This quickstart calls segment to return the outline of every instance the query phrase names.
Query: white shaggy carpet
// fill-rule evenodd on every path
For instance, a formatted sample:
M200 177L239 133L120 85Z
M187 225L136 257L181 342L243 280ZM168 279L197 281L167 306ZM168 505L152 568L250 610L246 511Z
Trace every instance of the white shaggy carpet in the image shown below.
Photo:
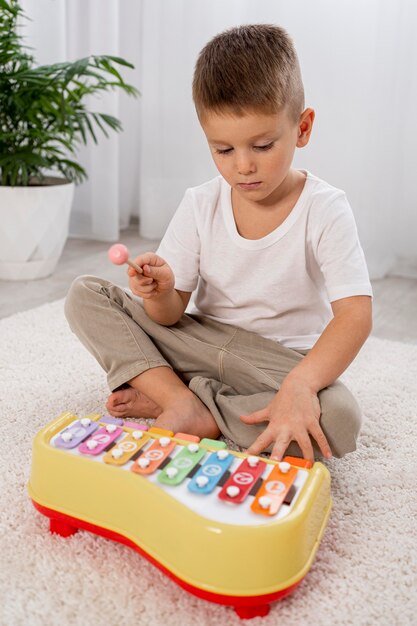
M85 532L64 539L48 533L48 521L33 508L27 494L32 438L39 429L65 409L80 414L103 412L107 392L104 375L97 364L67 328L61 300L0 321L0 443L1 447L0 566L0 626L98 626L110 624L121 626L177 626L250 624L254 626L410 626L417 623L417 346L371 338L343 378L361 402L366 417L358 451L341 460L333 460L327 464L331 472L334 506L326 532L312 568L296 592L280 603L275 604L267 617L241 622L231 609L205 602L186 593L131 549Z

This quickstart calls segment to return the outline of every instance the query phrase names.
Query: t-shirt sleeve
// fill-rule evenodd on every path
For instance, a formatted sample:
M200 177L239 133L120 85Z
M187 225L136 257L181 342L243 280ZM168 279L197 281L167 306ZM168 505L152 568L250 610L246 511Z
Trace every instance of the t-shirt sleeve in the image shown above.
M174 272L175 280L175 288L187 292L193 292L197 285L199 273L200 253L200 240L196 222L194 206L195 199L192 192L189 188L185 194L183 199L171 220L156 252L160 256L168 263Z
M323 210L316 238L316 258L323 277L328 297L330 302L347 297L362 295L372 296L372 289L364 254L359 240L355 221L352 210L345 194L341 194L335 199Z

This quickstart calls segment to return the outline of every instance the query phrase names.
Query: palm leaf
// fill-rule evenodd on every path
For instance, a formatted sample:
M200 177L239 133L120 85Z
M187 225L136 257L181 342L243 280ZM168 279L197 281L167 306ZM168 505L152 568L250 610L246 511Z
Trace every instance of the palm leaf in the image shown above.
M89 138L98 143L95 126L108 138L108 128L119 133L122 129L122 124L116 117L103 113L90 112L87 108L86 97L119 88L129 96L137 97L140 93L136 87L126 83L117 66L133 69L133 64L119 57L110 55L84 57L73 62L60 62L49 65L36 66L33 58L17 33L17 19L26 18L18 0L0 0L0 185L26 185L33 176L42 177L44 169L56 169L78 183L88 176L81 165L68 158L68 154L75 154L77 146L82 142L86 144Z

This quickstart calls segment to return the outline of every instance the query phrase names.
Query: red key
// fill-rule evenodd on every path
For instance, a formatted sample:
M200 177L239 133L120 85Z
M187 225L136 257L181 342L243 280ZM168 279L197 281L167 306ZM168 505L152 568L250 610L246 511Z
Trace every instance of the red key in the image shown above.
M239 504L243 502L253 487L258 478L261 476L266 466L265 462L261 461L259 457L251 456L245 458L224 485L218 495L219 498L230 503Z

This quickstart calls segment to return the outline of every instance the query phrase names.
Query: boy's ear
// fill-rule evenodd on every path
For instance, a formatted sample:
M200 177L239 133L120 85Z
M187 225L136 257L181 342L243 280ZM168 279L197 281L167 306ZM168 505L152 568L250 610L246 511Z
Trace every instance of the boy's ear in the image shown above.
M298 127L298 138L296 146L299 147L303 147L307 145L309 141L315 117L315 113L313 109L307 107L300 116Z

